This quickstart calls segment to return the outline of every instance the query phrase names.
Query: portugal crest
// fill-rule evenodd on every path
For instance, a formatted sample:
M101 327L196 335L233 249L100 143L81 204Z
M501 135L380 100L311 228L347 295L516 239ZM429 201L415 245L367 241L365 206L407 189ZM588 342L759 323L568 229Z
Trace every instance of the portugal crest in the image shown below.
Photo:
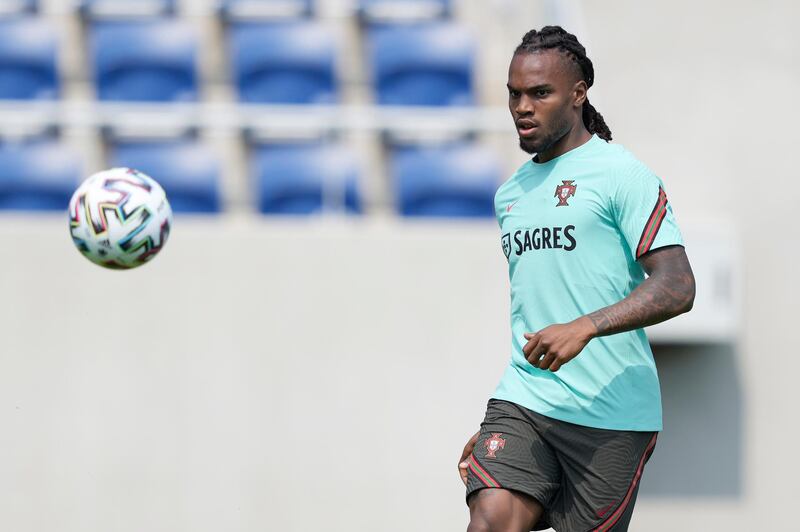
M510 234L511 233L506 233L502 238L502 248L505 255L507 259L509 259L511 250L510 239L511 241Z
M558 198L558 204L555 206L570 206L567 202L568 198L575 195L577 185L574 184L574 180L562 180L562 184L557 186L554 197Z
M490 438L485 440L484 445L487 450L486 458L497 458L495 453L504 448L506 440L501 437L503 433L493 433Z

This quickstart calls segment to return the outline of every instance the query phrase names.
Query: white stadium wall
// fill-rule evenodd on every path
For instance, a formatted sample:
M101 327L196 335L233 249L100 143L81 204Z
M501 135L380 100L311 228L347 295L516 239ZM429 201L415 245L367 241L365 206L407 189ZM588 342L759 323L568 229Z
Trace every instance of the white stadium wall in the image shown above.
M0 227L0 249L4 249L0 313L0 407L4 421L0 484L0 520L6 530L119 531L383 530L464 530L466 514L454 466L464 440L479 423L485 403L509 358L507 271L494 223L361 223L338 220L268 221L246 218L178 219L167 247L151 264L129 272L106 271L81 258L68 237L66 218L3 217ZM737 508L746 492L742 480L741 374L731 346L691 343L655 347L663 379L666 427L643 487L639 522L645 522L676 496L675 509L707 503Z

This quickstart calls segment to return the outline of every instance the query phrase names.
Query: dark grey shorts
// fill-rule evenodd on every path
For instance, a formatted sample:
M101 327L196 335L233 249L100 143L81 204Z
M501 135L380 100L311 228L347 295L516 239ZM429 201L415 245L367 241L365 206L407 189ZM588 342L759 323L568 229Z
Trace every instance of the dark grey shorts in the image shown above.
M469 461L467 501L472 493L485 488L501 488L518 491L533 497L545 507L544 516L533 530L541 530L551 527L560 532L620 532L628 529L643 469L656 444L657 433L595 429L549 418L510 402L490 399L478 441Z

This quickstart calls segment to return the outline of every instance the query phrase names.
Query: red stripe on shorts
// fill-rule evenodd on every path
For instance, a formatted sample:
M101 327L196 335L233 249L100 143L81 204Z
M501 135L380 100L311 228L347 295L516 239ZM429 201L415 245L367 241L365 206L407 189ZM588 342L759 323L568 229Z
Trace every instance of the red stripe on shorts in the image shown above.
M640 460L635 474L624 499L615 512L610 515L608 519L591 532L605 532L615 525L625 511L630 501L642 474L645 463L652 452L655 446L658 434L654 434Z
M468 463L470 468L473 472L487 487L497 488L501 487L500 486L499 482L490 475L478 462L475 458L471 455Z

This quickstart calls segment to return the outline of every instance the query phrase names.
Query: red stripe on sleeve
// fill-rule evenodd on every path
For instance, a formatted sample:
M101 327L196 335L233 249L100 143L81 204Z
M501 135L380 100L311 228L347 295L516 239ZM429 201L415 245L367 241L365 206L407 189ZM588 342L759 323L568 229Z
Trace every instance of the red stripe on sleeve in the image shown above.
M663 208L660 211L660 213L656 221L655 226L650 237L645 244L638 255L639 256L643 255L649 251L656 237L667 212L666 205L666 201Z
M666 213L667 197L662 187L659 187L659 193L657 201L646 224L645 225L638 244L636 254L637 259L649 250L661 225Z

